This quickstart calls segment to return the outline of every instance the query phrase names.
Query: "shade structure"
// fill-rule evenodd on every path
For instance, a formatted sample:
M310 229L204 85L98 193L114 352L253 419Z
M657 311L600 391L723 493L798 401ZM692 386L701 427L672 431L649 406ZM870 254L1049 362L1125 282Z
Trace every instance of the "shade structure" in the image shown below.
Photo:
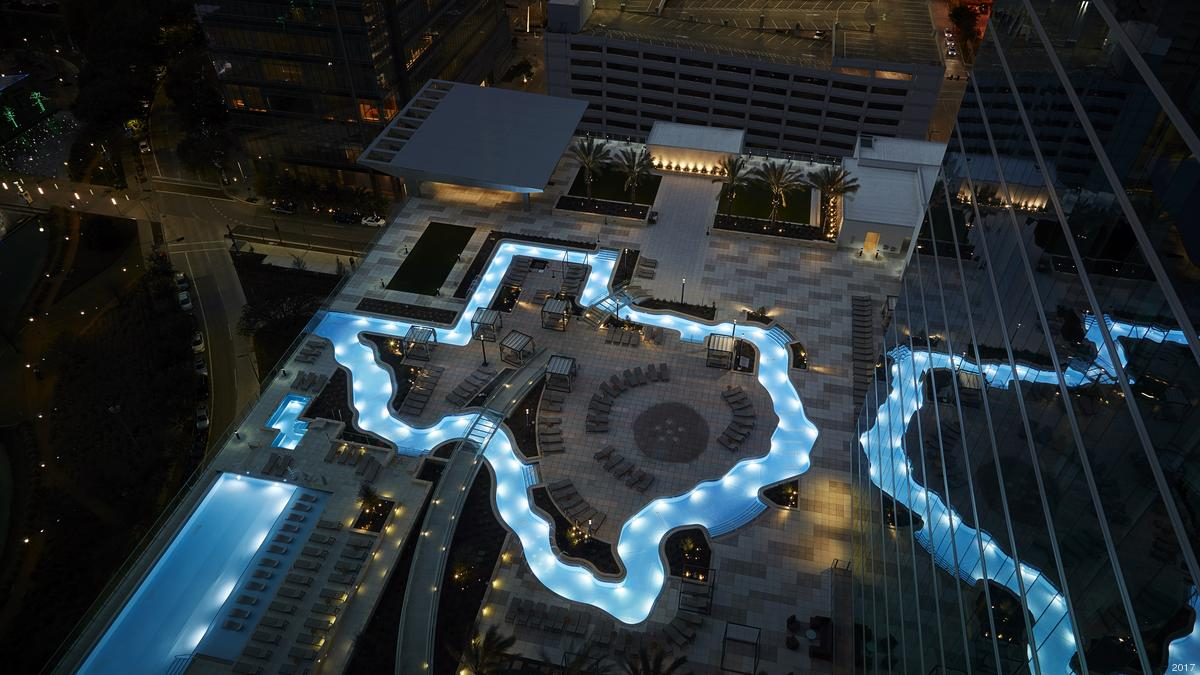
M534 354L535 345L532 337L517 330L511 330L500 343L501 360L514 365L523 365L526 360Z
M432 79L370 144L357 161L362 165L404 179L415 187L421 181L431 181L528 194L542 192L572 138L588 104L584 101Z
M705 341L707 350L706 359L706 366L725 369L732 369L736 348L736 339L732 335L718 334L710 334Z
M471 321L472 334L473 338L481 341L496 342L499 338L499 331L503 325L500 313L496 310L481 307L476 309Z
M567 392L571 391L574 378L578 370L576 362L573 357L555 354L550 357L546 367L546 387L553 390Z
M544 302L541 312L542 328L565 331L568 325L570 317L570 304L565 300L557 298L551 297Z
M430 360L437 345L436 333L432 328L414 325L410 327L405 336L405 357L425 361Z

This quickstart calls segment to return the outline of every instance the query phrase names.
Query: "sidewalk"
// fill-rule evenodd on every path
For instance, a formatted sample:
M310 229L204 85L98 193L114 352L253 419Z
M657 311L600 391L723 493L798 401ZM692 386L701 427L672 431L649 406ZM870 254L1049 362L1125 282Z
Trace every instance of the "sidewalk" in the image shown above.
M255 243L248 248L243 250L265 255L264 264L272 265L285 268L297 268L297 260L303 261L303 269L310 271L332 274L342 274L350 272L349 257L309 250L305 248L295 248L283 246ZM339 272L339 262L342 268Z

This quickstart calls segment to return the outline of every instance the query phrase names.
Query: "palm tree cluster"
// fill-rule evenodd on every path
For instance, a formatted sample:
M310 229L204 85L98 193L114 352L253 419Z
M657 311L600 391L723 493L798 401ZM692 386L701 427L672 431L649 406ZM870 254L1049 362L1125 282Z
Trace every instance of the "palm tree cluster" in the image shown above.
M768 219L773 223L777 221L780 209L787 206L786 198L788 193L809 185L803 172L787 163L776 161L768 161L750 171L750 176L765 187L771 193L771 211Z
M593 184L595 175L610 163L612 158L611 153L607 147L607 143L590 137L586 137L577 140L571 147L570 153L578 161L585 176L586 194L589 201L593 200Z
M615 166L626 178L624 188L629 194L630 206L634 204L636 197L636 191L639 184L646 176L650 175L653 164L653 158L644 147L639 150L628 148L620 150L616 157Z
M476 634L462 650L449 650L458 665L458 672L473 675L495 675L505 670L508 666L516 640L512 635L502 635L496 626L491 626L484 632ZM620 664L623 675L691 675L683 670L688 660L684 654L674 658L657 643L641 646L637 653L628 653ZM608 675L611 671L607 656L602 649L590 642L571 652L561 666L561 672L565 675ZM543 651L542 660L548 664L553 660Z
M624 189L628 195L631 206L636 200L637 188L650 173L654 167L654 158L645 148L637 149L630 147L622 148L614 154L608 147L608 143L588 137L577 140L570 148L570 154L578 162L584 174L587 200L593 201L593 185L596 175L611 167L625 176Z
M485 633L477 633L461 651L451 650L451 654L459 664L458 672L466 672L472 675L492 675L502 672L507 666L512 648L516 641L515 637L501 635L496 626L490 626Z
M813 187L820 191L820 196L822 203L820 214L822 232L830 239L836 239L840 219L836 215L841 198L845 195L857 192L859 188L858 180L851 176L843 167L825 166L809 175L809 179Z

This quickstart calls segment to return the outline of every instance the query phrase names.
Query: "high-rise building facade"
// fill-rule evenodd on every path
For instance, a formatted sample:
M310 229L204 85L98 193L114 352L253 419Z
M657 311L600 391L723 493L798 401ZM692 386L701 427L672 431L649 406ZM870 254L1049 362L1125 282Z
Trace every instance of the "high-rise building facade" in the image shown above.
M449 3L424 0L222 0L197 6L235 124L250 155L303 174L336 179L342 184L369 187L368 173L354 163L364 147L426 81L435 78L477 83L490 80L510 47L510 36L501 0L457 0Z
M859 412L854 498L856 664L863 673L1036 673L1186 672L1200 667L1200 567L1200 311L1199 143L1194 128L1196 70L1172 41L1194 38L1196 13L1154 2L998 0L978 54L921 233L897 297L888 304L875 380Z
M859 132L881 137L928 139L948 73L926 1L908 0L844 3L778 2L756 5L695 0L631 3L615 0L555 0L549 3L545 40L548 94L588 100L589 107L580 128L586 132L644 140L655 120L746 130L747 149L843 157L851 155Z

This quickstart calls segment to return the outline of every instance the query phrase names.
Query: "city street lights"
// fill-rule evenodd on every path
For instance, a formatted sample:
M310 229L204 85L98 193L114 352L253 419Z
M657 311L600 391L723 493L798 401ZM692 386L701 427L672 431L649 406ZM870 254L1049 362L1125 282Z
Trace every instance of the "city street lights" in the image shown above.
M685 292L686 288L686 278L682 278L681 283L681 289L680 304L684 303Z

